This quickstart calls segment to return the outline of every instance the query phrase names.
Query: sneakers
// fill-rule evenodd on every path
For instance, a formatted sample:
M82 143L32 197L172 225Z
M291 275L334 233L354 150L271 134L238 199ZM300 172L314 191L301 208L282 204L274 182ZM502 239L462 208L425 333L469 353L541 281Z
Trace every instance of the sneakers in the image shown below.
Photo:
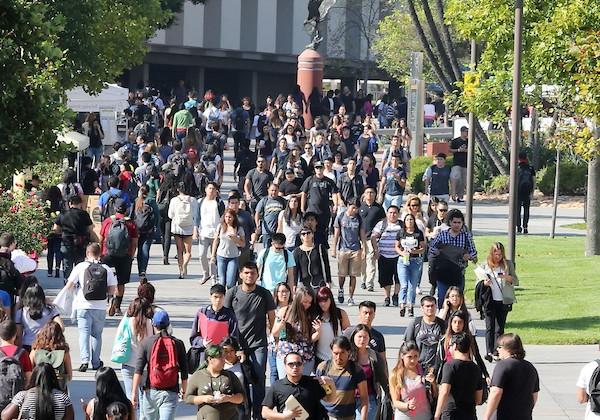
M366 283L364 282L362 282L361 287L363 290L367 288Z
M348 306L354 306L355 303L353 298L351 296L348 300Z
M92 367L92 370L97 370L104 366L104 365L103 361L100 361L99 365L96 367ZM86 363L86 367L87 369L87 365Z
M522 233L522 229L519 225L517 228L517 232L518 234Z
M163 265L170 265L168 258L169 257L163 257Z
M53 277L53 273L52 269L48 269L47 276L48 277Z
M112 299L111 297L110 305L108 309L108 315L112 317L113 316L114 316L117 310L116 299L114 296Z
M399 304L399 299L398 294L393 294L392 297L392 302L393 306L397 307Z
M344 304L344 293L343 289L339 289L338 292L338 303L342 304L343 302Z
M368 292L374 292L374 288L373 286L369 286L367 289Z
M408 310L407 314L408 312L408 317L414 317L414 309L411 307L410 306Z
M403 305L400 310L400 317L404 317L406 312L406 309Z
M88 369L88 363L85 363L81 364L78 370L80 371L78 372L86 372Z
M386 297L384 301L384 306L389 307L390 305L390 298L388 297Z
M523 234L527 235L528 233L528 228L524 228L523 230Z

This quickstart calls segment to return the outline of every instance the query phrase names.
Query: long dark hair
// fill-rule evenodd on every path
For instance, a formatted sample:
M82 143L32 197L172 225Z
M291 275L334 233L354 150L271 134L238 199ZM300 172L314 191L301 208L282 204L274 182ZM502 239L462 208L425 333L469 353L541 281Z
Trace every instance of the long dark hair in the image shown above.
M55 389L59 390L60 388L56 375L55 370L49 363L39 363L33 370L31 380L31 384L37 389L36 414L36 420L55 420L55 414L53 404L53 390Z
M43 288L38 284L33 284L25 290L22 303L23 307L27 308L30 319L37 320L42 318L44 309L48 308L48 305L46 303L46 297Z
M102 367L97 370L95 377L96 383L96 397L93 420L106 420L107 409L109 405L116 401L123 402L128 408L131 404L126 395L120 383L114 370L109 367Z
M151 305L146 299L137 297L133 300L129 306L127 312L127 317L132 318L135 333L138 343L146 337L147 327L146 328L148 317L149 312L151 309Z
M337 307L332 293L329 287L323 286L318 289L316 293L316 297L317 303L329 299L330 303L328 312L331 325L335 336L338 336L338 332L341 328L341 311ZM316 311L318 316L322 316L324 313L319 304L315 305Z
M287 205L284 211L284 218L286 222L289 226L292 220L292 212L289 204L292 199L292 198L296 199L297 205L296 210L295 221L299 223L300 222L302 221L302 212L300 206L300 196L298 195L291 195L287 203Z

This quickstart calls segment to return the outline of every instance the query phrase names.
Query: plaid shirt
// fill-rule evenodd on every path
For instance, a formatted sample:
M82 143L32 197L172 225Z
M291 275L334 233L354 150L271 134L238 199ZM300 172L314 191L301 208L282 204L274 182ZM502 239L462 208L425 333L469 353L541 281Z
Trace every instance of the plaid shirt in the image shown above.
M477 251L473 241L471 232L464 228L455 236L451 235L451 229L440 232L429 245L429 256L435 256L439 251L438 247L441 245L451 245L460 248L466 249L473 261L477 256Z

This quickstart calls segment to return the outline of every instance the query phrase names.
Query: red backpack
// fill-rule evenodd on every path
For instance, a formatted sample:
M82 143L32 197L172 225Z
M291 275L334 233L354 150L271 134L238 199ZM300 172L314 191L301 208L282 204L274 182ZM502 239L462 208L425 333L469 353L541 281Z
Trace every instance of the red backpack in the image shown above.
M149 365L149 378L151 388L160 390L163 389L169 389L177 386L179 376L178 354L175 340L169 336L159 336L155 343L153 344L150 356Z

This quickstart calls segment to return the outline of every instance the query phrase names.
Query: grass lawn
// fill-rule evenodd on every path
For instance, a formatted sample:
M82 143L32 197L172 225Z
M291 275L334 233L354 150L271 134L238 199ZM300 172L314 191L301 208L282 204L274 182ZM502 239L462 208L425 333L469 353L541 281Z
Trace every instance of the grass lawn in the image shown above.
M574 223L570 224L562 225L561 227L573 229L584 230L588 229L587 228L586 223Z
M527 344L592 344L600 342L600 257L584 257L584 237L556 237L553 241L546 236L520 235L517 239L517 273L519 277L520 285L516 290L517 302L509 314L506 331L519 333ZM506 244L507 236L482 236L474 238L478 250L480 263L484 263L491 244L496 241ZM466 296L469 301L474 301L474 274L470 266L467 270L467 285Z

